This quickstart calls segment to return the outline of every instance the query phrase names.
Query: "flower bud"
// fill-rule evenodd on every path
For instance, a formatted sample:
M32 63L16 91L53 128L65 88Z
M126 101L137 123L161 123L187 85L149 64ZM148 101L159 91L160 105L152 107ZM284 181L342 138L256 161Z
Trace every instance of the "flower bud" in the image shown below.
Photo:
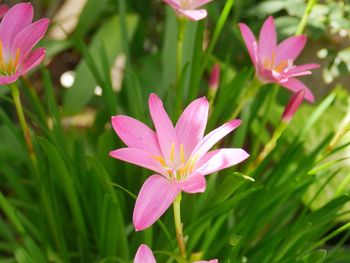
M295 93L290 100L285 108L285 109L282 115L282 121L284 122L289 123L298 109L302 102L304 98L305 94L305 90L303 89Z
M220 64L216 63L213 67L212 69L210 78L209 83L209 89L210 89L212 93L216 93L217 90L219 85L220 79Z

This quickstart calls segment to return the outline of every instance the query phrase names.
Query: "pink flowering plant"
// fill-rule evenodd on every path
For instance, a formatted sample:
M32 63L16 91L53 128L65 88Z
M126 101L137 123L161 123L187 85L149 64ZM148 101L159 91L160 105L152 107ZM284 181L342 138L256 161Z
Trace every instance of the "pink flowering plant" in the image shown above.
M349 159L350 103L348 85L350 66L348 53L350 10L346 1L314 1L154 0L37 1L0 1L0 262L71 263L76 262L117 263L227 263L333 263L350 262L350 176Z

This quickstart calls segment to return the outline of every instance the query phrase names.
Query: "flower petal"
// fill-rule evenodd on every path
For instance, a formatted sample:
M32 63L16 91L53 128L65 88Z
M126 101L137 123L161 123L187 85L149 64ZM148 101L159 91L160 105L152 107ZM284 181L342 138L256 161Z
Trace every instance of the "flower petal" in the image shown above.
M20 51L20 59L19 63L21 63L27 56L31 51L34 46L39 42L46 32L49 24L50 19L41 19L29 25L19 32L14 39L13 43L12 44L12 54L15 55L18 48Z
M287 39L282 42L277 46L276 51L276 58L275 65L279 65L282 62L288 60L292 60L294 61L299 55L303 49L306 43L307 39L307 37L303 35L298 35L300 36L294 36Z
M209 108L209 104L206 98L204 97L195 100L184 110L177 123L175 128L179 145L180 144L183 144L185 157L185 160L187 160L196 146L203 138L207 122Z
M182 7L180 5L178 2L179 1L174 0L163 0L164 2L176 10Z
M192 9L196 9L208 3L214 1L212 0L192 0L190 3L190 4L189 8Z
M192 263L218 263L218 260L216 259L208 261L196 261Z
M254 64L255 68L257 68L258 58L258 51L257 44L258 46L256 39L254 35L250 29L247 25L243 23L239 23L239 27L246 46L251 59L253 64Z
M185 192L190 193L201 193L205 191L206 187L206 182L205 178L202 174L195 172L194 173L190 175L187 179L178 183L179 187Z
M311 64L307 64L295 66L295 67L288 71L288 74L297 74L303 72L308 71L312 69L319 68L320 66L319 64L313 63L309 63Z
M224 124L211 132L204 137L202 141L198 144L193 152L192 156L198 158L199 161L217 142L225 136L235 129L241 124L241 120L237 119L234 119L229 122Z
M138 195L135 206L133 216L133 223L136 231L140 231L146 229L159 219L165 212L173 202L181 191L177 184L159 175L153 175L147 179L143 185Z
M172 144L177 145L177 139L175 129L169 117L165 111L162 102L157 95L151 94L149 98L149 106L151 117L153 121L155 127L158 140L161 149L164 157L169 161L170 154L172 150Z
M294 92L297 92L303 89L305 90L305 99L313 103L314 101L314 96L310 90L304 83L299 80L295 78L290 78L285 82L280 82L280 85Z
M7 76L0 76L0 85L4 85L9 84L14 82L19 78L19 74L13 74L15 75Z
M135 256L134 261L134 263L156 263L156 261L154 257L153 253L147 245L143 244L138 248L138 249Z
M37 48L23 63L20 68L19 73L21 75L25 74L32 69L37 66L42 62L45 57L46 52L45 48Z
M127 116L121 115L113 116L111 121L114 129L120 138L128 147L140 149L151 153L154 155L161 155L161 153L158 142L157 137L154 131L147 126L141 122L133 118Z
M277 41L276 35L276 31L273 17L269 16L264 23L260 31L259 38L259 54L263 60L265 58L271 59L272 55L272 54L275 50Z
M29 3L20 3L12 7L4 16L0 24L0 38L2 42L4 48L9 49L15 37L20 31L31 23L33 18L33 13L34 13L32 5Z
M204 175L210 174L235 165L243 161L249 157L248 153L242 149L234 148L225 148L223 149L215 150L207 153L198 163L198 168L196 168L196 171Z
M191 10L177 9L177 11L179 14L184 16L191 20L196 21L204 19L206 16L207 18L207 11L204 9L195 10Z
M151 154L143 150L135 148L121 148L110 152L109 155L114 158L143 167L164 175L164 176L168 176L167 175L166 171L162 168L161 164L154 158L153 159Z

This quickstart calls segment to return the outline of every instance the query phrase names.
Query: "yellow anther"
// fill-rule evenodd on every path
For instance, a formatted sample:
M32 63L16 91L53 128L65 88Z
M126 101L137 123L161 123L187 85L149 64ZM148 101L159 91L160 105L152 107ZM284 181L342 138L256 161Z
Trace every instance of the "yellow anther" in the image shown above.
M152 158L153 158L159 162L163 167L166 167L166 164L164 160L161 156L152 156Z
M272 64L270 64L270 68L271 70L274 66L275 62L275 53L276 52L272 51L272 55L270 63Z
M14 66L13 65L14 71L15 71L18 64L20 54L20 50L19 47L16 51L16 55L15 59Z
M173 162L174 161L175 147L175 143L172 143L171 147L170 156L170 161Z
M274 68L274 70L280 73L281 72L288 66L288 61L286 60L284 61L282 61L279 65Z
M184 149L184 145L182 144L180 144L180 153L181 163L184 163L185 162Z
M12 60L11 58L7 66L7 73L11 73L12 71Z

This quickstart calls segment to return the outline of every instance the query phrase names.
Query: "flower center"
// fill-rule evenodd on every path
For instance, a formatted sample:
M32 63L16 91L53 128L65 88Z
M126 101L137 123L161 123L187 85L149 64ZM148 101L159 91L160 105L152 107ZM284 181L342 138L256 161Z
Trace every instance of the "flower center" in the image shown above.
M191 1L192 0L180 0L180 6L184 9L189 8Z
M280 63L276 65L276 63L275 56L276 58L275 52L272 52L271 58L265 57L263 61L263 68L273 71L275 75L276 74L281 75L279 74L287 73L293 66L293 61L291 60L284 60L280 62Z
M15 59L13 61L13 59L10 55L10 57L8 60L4 55L2 42L0 40L0 75L6 76L14 74L16 72L19 60L20 52L20 50L19 47L16 51Z
M172 143L169 155L169 158L167 162L162 156L151 156L156 160L157 160L168 173L171 179L178 181L179 181L183 180L187 178L187 176L191 174L194 168L198 158L197 154L187 160L185 159L184 145L180 143L180 147L178 148L175 147L175 143Z

